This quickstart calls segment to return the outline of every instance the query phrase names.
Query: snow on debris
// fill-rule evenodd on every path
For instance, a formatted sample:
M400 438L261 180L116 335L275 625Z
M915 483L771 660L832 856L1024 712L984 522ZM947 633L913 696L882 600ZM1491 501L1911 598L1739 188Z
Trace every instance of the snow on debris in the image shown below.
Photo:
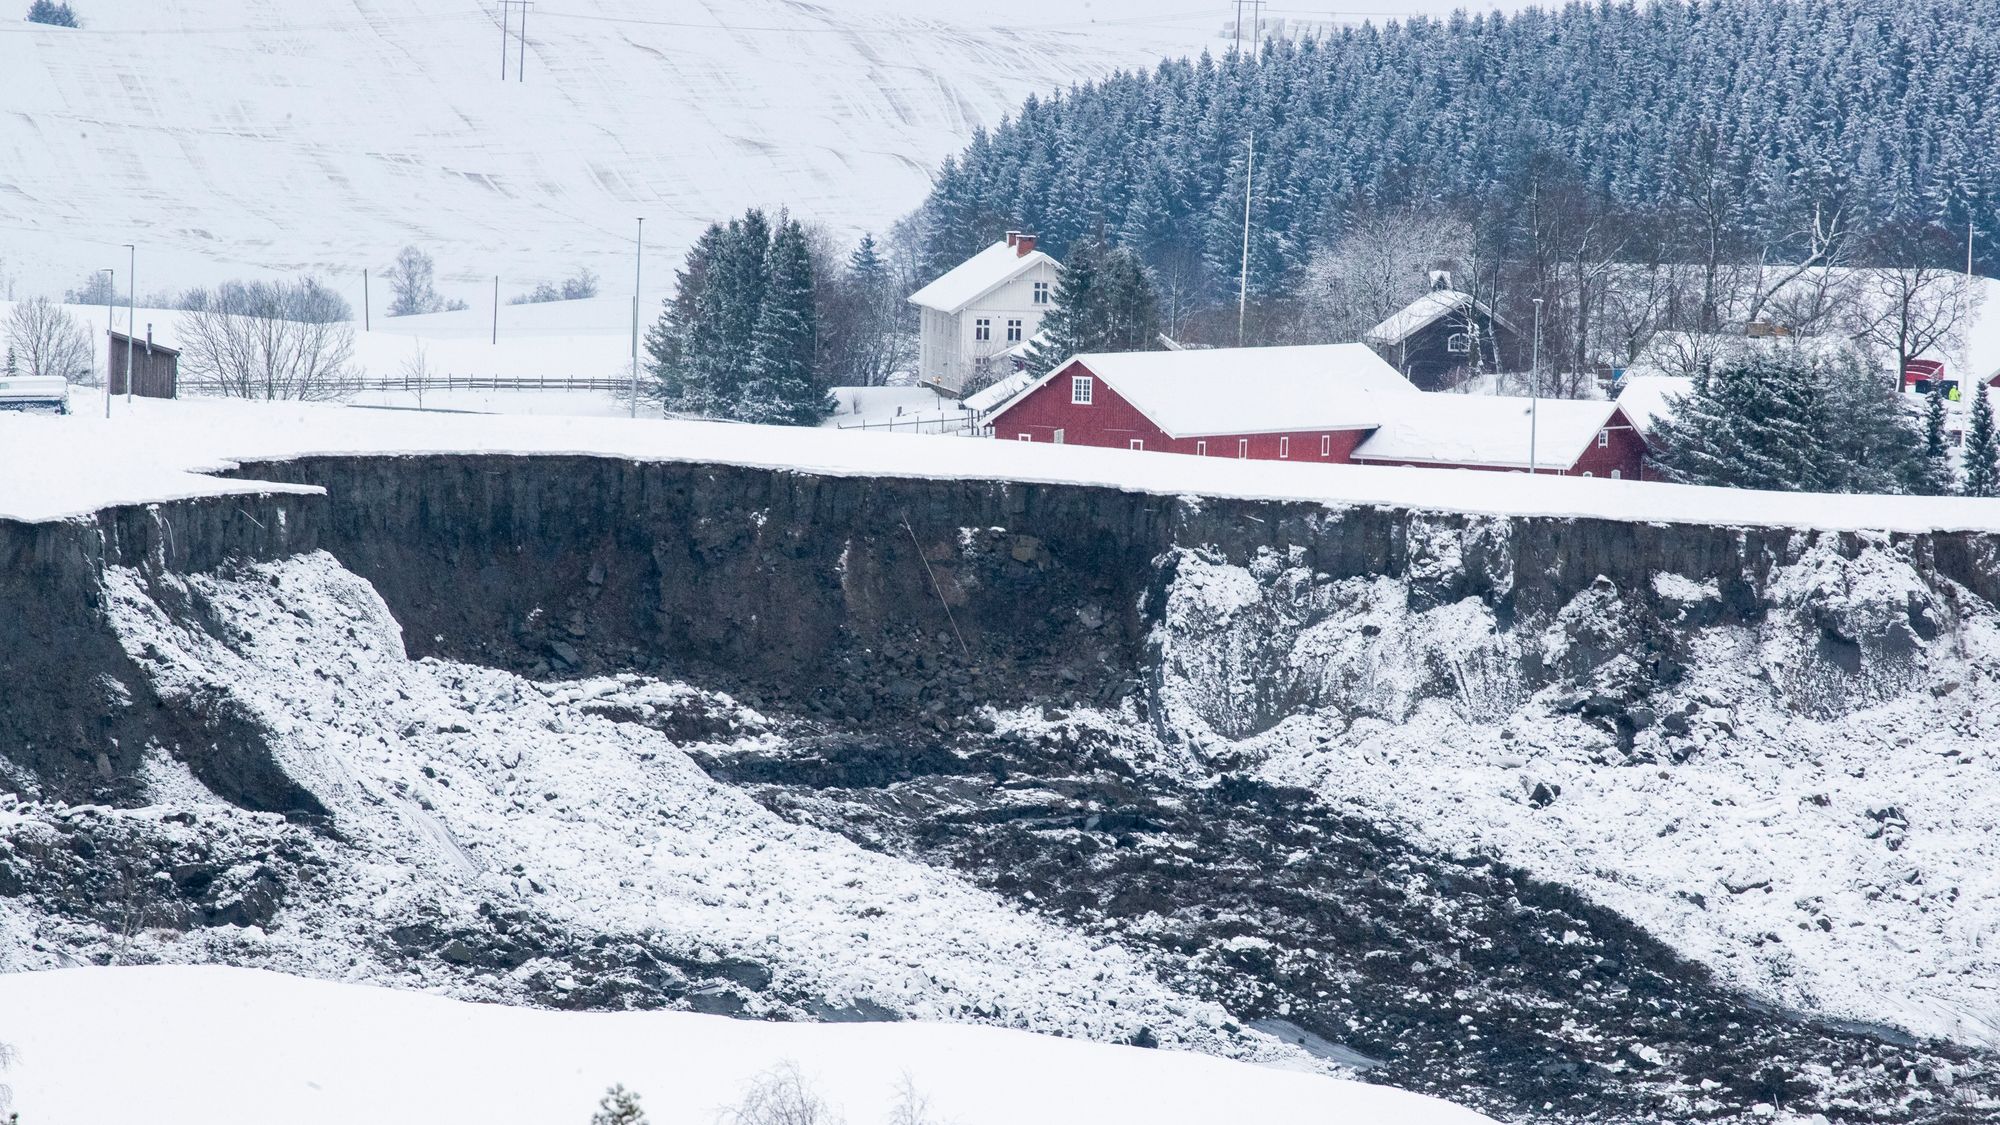
M797 1016L781 998L812 995L834 1005L873 1005L918 1019L973 1020L1123 1043L1147 1028L1158 1041L1220 1054L1305 1062L1294 1049L1234 1027L1223 1008L1171 992L1130 953L1028 914L947 872L868 851L834 834L787 823L742 792L711 780L667 732L691 704L728 718L728 739L760 740L767 721L721 698L619 678L546 688L496 670L406 658L398 626L372 588L321 552L220 577L144 580L121 569L108 574L110 617L131 657L145 667L165 698L187 706L228 706L268 729L277 765L329 808L355 855L333 865L324 898L286 910L267 931L138 934L125 952L130 959L248 964L325 977L414 983L466 992L461 975L427 957L372 960L369 936L430 919L472 921L488 906L528 912L566 932L645 940L691 962L744 959L769 969L771 984L741 997L746 1015ZM517 1000L520 985L540 977L562 992L573 967L545 955L469 988L472 995ZM155 597L196 598L215 630L178 623ZM225 815L210 797L202 815Z
M1773 578L1777 610L1759 625L1700 629L1685 681L1645 702L1653 717L1627 754L1550 690L1529 699L1519 684L1520 648L1559 663L1576 637L1618 638L1613 590L1585 590L1541 636L1503 628L1478 599L1413 611L1408 582L1379 577L1329 581L1282 557L1251 568L1185 555L1158 634L1169 725L1229 760L1259 761L1268 780L1316 788L1328 801L1455 854L1487 854L1588 894L1732 983L1787 1008L1987 1046L2000 1045L2000 845L1990 813L2000 802L2000 620L1985 610L1956 624L1964 646L1943 641L1903 670L1836 685L1813 682L1804 670L1823 630L1867 636L1869 614L1942 614L1896 550L1878 543L1851 559L1826 542ZM1651 581L1659 595L1687 604L1720 603L1713 585L1662 572ZM1259 712L1260 701L1273 692L1314 702Z
M857 1123L889 1121L905 1083L930 1103L931 1119L973 1125L1210 1125L1222 1121L1323 1123L1327 1125L1480 1125L1491 1120L1464 1108L1395 1089L1169 1051L1110 1046L996 1029L916 1023L787 1024L668 1012L575 1013L488 1006L439 997L225 967L80 968L0 977L0 1014L21 1059L8 1073L23 1120L79 1125L267 1125L347 1125L359 1121L540 1125L585 1120L607 1087L617 1082L639 1093L650 1120L666 1123L710 1121L763 1074L791 1063L832 1109ZM227 1073L227 1096L217 1096L220 1072Z
M0 519L38 522L86 515L102 508L199 496L307 489L198 476L254 460L282 460L314 455L487 454L573 454L643 461L715 463L825 474L1096 485L1154 494L1314 501L1334 505L1366 504L1479 514L1910 532L1963 529L2000 532L2000 501L1958 498L1781 494L1640 482L1402 467L1307 465L1016 442L658 420L484 416L355 410L338 406L196 401L114 403L114 417L0 416Z

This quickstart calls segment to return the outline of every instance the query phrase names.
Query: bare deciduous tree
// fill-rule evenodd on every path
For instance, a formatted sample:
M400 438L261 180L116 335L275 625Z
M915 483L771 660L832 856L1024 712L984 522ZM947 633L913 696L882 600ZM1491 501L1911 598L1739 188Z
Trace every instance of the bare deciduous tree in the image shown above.
M842 1125L843 1117L818 1095L795 1062L787 1060L755 1080L737 1105L719 1115L723 1125Z
M32 376L57 376L74 381L87 381L94 373L90 337L65 308L46 298L37 297L17 304L6 322L8 346L21 373Z
M1300 334L1317 342L1359 341L1367 330L1422 295L1430 286L1431 270L1455 268L1472 247L1473 235L1468 223L1445 215L1411 211L1355 218L1336 243L1315 253L1307 265L1301 307L1307 321Z
M1859 345L1893 361L1896 373L1906 371L1909 360L1928 351L1951 351L1961 346L1965 327L1970 323L1978 295L1959 271L1929 266L1907 266L1866 270L1861 276L1861 293L1854 306L1850 332Z
M351 370L354 334L346 301L311 277L292 282L228 283L190 298L191 307L182 319L182 367L192 383L209 393L229 397L271 400L327 400L343 398L354 390Z

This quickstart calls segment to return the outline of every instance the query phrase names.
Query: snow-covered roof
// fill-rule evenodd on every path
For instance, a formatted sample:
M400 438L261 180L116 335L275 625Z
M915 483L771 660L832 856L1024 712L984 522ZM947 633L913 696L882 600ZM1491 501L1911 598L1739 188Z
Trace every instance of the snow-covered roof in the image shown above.
M1023 371L1012 374L965 398L961 403L964 408L975 413L983 414L1007 402L1037 380L1032 373Z
M1364 339L1369 343L1387 345L1399 344L1444 316L1472 308L1510 328L1493 315L1489 308L1470 295L1459 291L1444 289L1429 292L1376 325L1365 334Z
M957 314L986 294L1039 265L1056 266L1055 259L1036 249L1023 255L1005 240L1000 240L908 297L910 303L950 314Z
M1084 354L1074 357L1014 395L1014 402L1079 362L1163 430L1172 437L1365 428L1375 425L1388 410L1378 400L1417 394L1410 382L1364 344L1325 345Z
M1615 403L1599 400L1538 399L1422 392L1395 401L1395 410L1357 449L1354 459L1527 468L1532 461L1539 466L1567 467L1585 452L1617 407Z
M1659 421L1673 414L1672 400L1692 392L1694 382L1692 378L1668 375L1640 375L1628 377L1623 383L1617 401L1627 417L1642 435L1650 435Z

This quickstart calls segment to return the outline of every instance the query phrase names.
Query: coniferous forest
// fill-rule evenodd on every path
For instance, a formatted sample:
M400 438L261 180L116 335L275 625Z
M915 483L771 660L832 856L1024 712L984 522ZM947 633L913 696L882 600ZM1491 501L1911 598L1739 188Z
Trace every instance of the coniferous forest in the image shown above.
M1078 238L1099 235L1142 256L1170 306L1234 303L1244 228L1245 167L1255 135L1249 286L1254 299L1293 292L1316 252L1359 216L1419 212L1465 226L1470 244L1462 256L1498 260L1803 261L1836 240L1851 263L1963 265L1968 225L1975 226L1984 267L2000 264L2000 33L1991 0L1670 0L1649 4L1606 1L1545 12L1408 21L1159 65L1028 101L1016 115L941 167L933 193L903 233L925 275L937 275L1010 228L1036 231L1058 257Z

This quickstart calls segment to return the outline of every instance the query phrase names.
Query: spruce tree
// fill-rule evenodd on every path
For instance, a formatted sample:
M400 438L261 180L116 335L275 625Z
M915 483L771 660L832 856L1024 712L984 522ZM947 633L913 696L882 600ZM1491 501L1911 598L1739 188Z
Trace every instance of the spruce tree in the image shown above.
M80 27L80 23L69 3L57 0L34 0L27 13L26 20L33 23L71 28Z
M1030 350L1027 366L1039 376L1075 355L1094 352L1148 350L1157 349L1160 328L1158 295L1144 267L1132 253L1094 239L1074 244L1058 270L1052 310L1043 320L1039 340Z
M1753 354L1720 366L1691 392L1676 401L1674 413L1658 425L1659 464L1671 479L1691 484L1787 491L1827 490L1838 483L1827 439L1830 416L1818 371L1791 347L1767 354Z
M601 1100L597 1112L591 1117L591 1125L647 1125L647 1118L640 1104L639 1095L618 1084L609 1088Z
M2000 435L1996 435L1994 415L1988 388L1982 384L1975 393L1966 438L1962 479L1962 494L1974 497L2000 497Z
M815 385L813 365L816 329L812 270L809 247L802 227L796 220L781 220L767 254L768 270L758 322L754 330L746 383L732 416L743 421L773 424L814 425L829 412L826 393Z
M711 309L705 297L729 235L721 224L711 224L691 249L676 275L676 290L646 338L654 395L666 413L708 414L715 404L705 379L708 368L696 359L702 349L713 346L712 335L705 329L701 318Z
M1923 459L1925 486L1922 491L1932 495L1944 494L1950 490L1951 476L1945 427L1947 409L1943 379L1932 381L1925 406Z

